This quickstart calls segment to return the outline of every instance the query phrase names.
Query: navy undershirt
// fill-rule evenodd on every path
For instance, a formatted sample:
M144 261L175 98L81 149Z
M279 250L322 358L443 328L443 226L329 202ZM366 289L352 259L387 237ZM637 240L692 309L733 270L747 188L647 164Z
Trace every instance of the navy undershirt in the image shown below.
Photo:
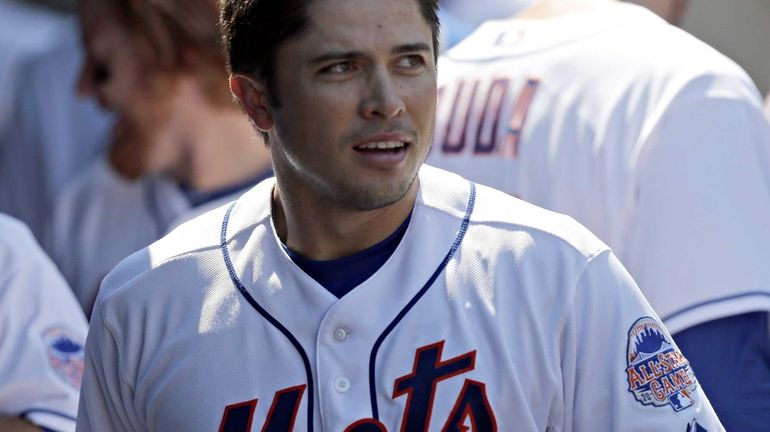
M726 430L730 431L753 432L770 430L770 337L769 330L770 312L754 312L724 318L700 324L673 335L675 341L683 353L687 357L698 380ZM729 375L723 372L730 370Z
M179 186L182 191L185 195L193 208L206 204L235 193L240 190L249 188L257 184L263 180L273 176L273 169L267 169L258 175L240 183L211 191L203 192L195 190L185 185L181 184Z
M388 237L374 246L349 256L333 260L319 261L308 259L291 250L286 245L282 245L287 253L298 267L338 298L342 297L371 276L387 261L398 246L408 227L411 217L411 213L402 224Z

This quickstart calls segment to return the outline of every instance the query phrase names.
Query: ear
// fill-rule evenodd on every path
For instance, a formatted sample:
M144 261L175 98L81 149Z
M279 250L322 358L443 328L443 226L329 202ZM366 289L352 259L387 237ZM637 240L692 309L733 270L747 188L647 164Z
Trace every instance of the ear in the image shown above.
M236 74L231 76L229 82L231 91L238 100L243 108L259 130L266 132L273 128L273 118L267 96L266 90L263 84L258 82L251 77L241 74Z

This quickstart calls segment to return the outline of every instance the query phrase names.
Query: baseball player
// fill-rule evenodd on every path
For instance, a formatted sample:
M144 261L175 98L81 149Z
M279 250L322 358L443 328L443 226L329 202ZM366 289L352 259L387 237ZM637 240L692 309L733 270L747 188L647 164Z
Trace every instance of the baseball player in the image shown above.
M239 111L226 84L225 61L219 42L217 2L202 0L195 3L177 0L156 3L142 2L87 0L80 5L87 55L81 79L81 93L98 97L101 104L119 117L109 163L103 159L92 166L65 189L54 214L48 248L89 316L101 280L120 260L157 239L181 221L232 200L271 173L268 149L255 142L252 127Z
M761 96L747 75L733 62L639 6L609 1L556 1L542 1L512 20L487 23L445 56L440 65L436 136L428 161L546 208L573 216L600 237L617 253L694 366L719 416L729 430L766 430L770 420L770 338L767 325L770 306L770 261L760 257L770 256L770 128L762 113Z
M87 328L85 318L65 282L54 266L35 241L29 229L16 219L0 214L0 318L0 430L5 432L28 431L74 431L79 392L84 364L83 346Z
M476 0L472 2L465 0L440 0L441 43L440 47L442 51L452 47L470 34L480 25L487 20L507 18L521 11L532 4L535 0Z
M437 4L431 0L294 0L231 0L223 3L223 24L232 77L230 85L256 127L267 136L277 177L264 181L233 203L186 223L161 240L126 259L107 276L97 299L86 349L87 364L78 422L79 430L292 431L643 431L723 430L688 363L610 249L571 219L546 211L446 172L421 165L432 139L436 101Z

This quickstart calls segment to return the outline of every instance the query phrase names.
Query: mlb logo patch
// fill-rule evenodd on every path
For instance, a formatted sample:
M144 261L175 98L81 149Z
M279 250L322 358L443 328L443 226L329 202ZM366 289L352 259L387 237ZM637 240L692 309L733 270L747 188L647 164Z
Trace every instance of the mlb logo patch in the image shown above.
M82 341L71 332L63 328L49 328L43 333L42 338L46 348L49 364L53 371L65 382L72 387L78 390L80 389L84 368L84 347Z
M681 411L695 404L696 391L699 386L687 359L674 347L670 338L664 330L661 324L651 317L642 317L632 325L628 335L627 354L627 378L630 391L638 402L645 406L650 405L656 407L670 406L674 411Z

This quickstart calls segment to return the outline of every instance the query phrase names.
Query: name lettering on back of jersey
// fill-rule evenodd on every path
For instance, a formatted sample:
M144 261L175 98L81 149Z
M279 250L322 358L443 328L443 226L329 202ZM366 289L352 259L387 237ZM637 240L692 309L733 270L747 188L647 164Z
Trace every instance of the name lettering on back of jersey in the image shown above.
M634 396L636 400L646 406L650 405L656 407L671 406L674 411L681 411L695 404L696 391L699 386L688 361L680 351L676 349L667 333L658 321L650 317L642 317L632 325L628 335L627 356L627 378L629 386L629 390Z
M515 102L510 100L511 80L507 78L498 78L487 84L481 81L460 81L450 86L444 86L439 89L438 110L449 110L450 115L438 116L433 151L440 151L449 155L470 152L476 156L493 155L513 159L518 158L520 141L528 112L540 82L534 78L526 80Z
M399 432L426 432L430 428L434 402L438 391L439 383L474 370L475 366L476 350L450 359L442 360L442 354L445 342L442 341L417 349L411 373L394 380L393 399L406 397L406 402ZM466 379L447 418L442 420L442 432L497 432L496 419L486 393L486 386L482 382ZM288 432L292 430L306 385L281 390L276 393L269 413L261 431L280 432ZM250 432L258 400L256 400L229 405L225 410L219 432ZM361 419L348 426L343 432L388 432L387 428L377 419Z

